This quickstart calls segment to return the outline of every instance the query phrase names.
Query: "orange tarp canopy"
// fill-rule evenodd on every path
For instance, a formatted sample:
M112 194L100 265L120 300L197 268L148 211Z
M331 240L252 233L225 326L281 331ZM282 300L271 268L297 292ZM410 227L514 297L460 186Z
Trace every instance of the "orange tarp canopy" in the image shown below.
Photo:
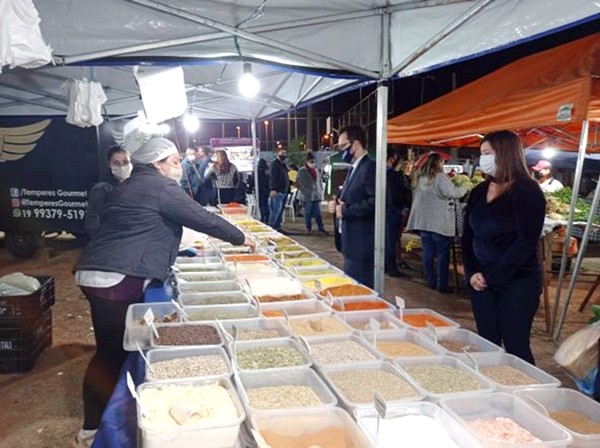
M587 119L591 121L588 151L600 151L598 139L598 124L600 117L600 32L558 47L520 59L494 72L433 101L388 121L388 143L401 143L418 145L469 146L478 146L481 134L500 129L511 129L519 132L526 146L547 145L562 149L575 150L578 146L582 120ZM567 122L556 120L559 107L573 104L571 119Z

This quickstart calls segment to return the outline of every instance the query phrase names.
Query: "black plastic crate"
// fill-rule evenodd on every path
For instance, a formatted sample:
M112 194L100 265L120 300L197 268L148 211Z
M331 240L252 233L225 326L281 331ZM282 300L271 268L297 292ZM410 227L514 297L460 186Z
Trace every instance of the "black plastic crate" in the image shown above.
M42 341L33 350L28 353L6 359L0 359L0 374L23 373L30 371L34 366L37 360L46 347Z
M0 360L11 358L23 358L35 351L38 346L42 344L46 347L52 345L52 318L51 309L49 308L34 322L30 325L26 326L11 328L0 328Z
M5 326L6 323L10 323L9 320L13 318L27 318L31 316L39 316L40 312L49 309L55 302L55 286L53 277L45 276L34 277L39 280L42 286L32 294L20 296L4 296L0 297L0 326Z

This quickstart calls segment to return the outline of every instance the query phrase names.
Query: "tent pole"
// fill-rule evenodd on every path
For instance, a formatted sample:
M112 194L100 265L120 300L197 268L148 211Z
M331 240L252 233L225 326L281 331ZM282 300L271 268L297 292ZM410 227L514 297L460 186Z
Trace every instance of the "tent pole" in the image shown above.
M177 8L162 4L153 0L126 0L132 3L169 14L211 28L228 33L228 34L271 48L277 49L289 54L304 58L309 61L322 67L328 67L334 69L348 71L368 78L379 79L379 73L364 69L358 66L333 59L330 57L299 48L253 33L242 30L224 23L218 22L203 16L192 14Z
M257 144L256 121L255 119L252 119L251 124L251 133L253 152L253 161L254 183L255 208L254 210L253 217L260 220L260 208L259 187L258 172L259 152L259 148Z
M559 320L554 329L553 339L556 343L559 340L568 308L572 299L572 295L574 290L578 271L579 271L591 232L592 224L594 218L600 201L600 182L598 182L595 191L590 211L583 236L581 244L571 276L568 289L567 294ZM564 246L569 246L566 242Z
M376 187L375 224L374 273L374 288L382 296L384 292L385 250L386 206L386 175L387 133L388 87L387 82L383 81L378 84L377 91L377 112L376 135Z
M480 12L494 0L481 0L470 9L455 20L437 34L435 35L392 69L391 74L396 75L416 60L422 55L428 51Z
M552 318L552 330L555 332L561 296L562 285L566 271L567 257L570 240L572 232L575 208L581 180L586 149L588 138L589 124L588 120L583 120L582 125L581 134L573 188L566 234L561 261L561 265L559 273L559 277L556 290Z

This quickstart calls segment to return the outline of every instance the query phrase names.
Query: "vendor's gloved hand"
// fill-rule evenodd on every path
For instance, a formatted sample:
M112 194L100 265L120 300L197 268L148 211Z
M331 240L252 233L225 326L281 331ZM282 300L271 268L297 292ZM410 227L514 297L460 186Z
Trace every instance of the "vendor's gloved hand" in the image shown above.
M256 244L254 241L247 238L245 238L243 245L244 246L250 247L251 251L251 252L255 252L256 248Z

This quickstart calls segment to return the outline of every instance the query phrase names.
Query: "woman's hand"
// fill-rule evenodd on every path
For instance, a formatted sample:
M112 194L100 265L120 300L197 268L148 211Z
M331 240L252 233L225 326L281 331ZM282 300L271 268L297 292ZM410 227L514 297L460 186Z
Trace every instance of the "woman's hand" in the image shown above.
M247 238L244 239L243 246L251 247L250 248L252 252L255 252L256 248L256 244L254 241Z
M271 190L270 193L269 197L272 198L276 197L277 195L277 191L275 190Z
M470 285L477 291L482 291L487 288L487 284L485 278L482 273L478 272L478 273L473 274L470 279Z

